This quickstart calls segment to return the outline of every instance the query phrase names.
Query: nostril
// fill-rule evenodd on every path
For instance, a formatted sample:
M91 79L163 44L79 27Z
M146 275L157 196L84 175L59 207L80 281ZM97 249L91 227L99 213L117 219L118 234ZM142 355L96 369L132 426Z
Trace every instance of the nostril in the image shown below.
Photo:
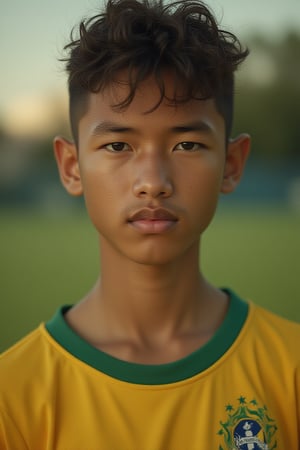
M133 191L134 195L142 197L154 197L152 198L161 197L166 197L172 195L173 187L171 181L164 176L163 177L160 173L158 177L157 170L155 174L151 173L148 173L142 177L141 175L133 184Z

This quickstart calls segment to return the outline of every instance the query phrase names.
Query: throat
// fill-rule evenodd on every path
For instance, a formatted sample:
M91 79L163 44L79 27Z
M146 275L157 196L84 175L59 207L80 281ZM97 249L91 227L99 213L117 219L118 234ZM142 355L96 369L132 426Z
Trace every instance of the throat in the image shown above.
M225 293L205 284L205 289L199 290L193 298L188 298L184 292L174 299L170 297L165 301L158 295L152 296L153 302L150 298L130 303L115 299L104 298L101 294L101 284L97 285L89 296L69 311L66 318L70 326L84 339L98 349L112 356L125 361L142 364L164 364L181 359L205 345L213 336L225 318L229 302Z
M209 333L204 333L201 335L187 337L175 338L159 345L147 345L144 343L138 342L120 342L96 343L96 348L118 359L128 362L146 365L157 365L166 364L180 360L188 356L202 347L210 341L214 334L214 332Z

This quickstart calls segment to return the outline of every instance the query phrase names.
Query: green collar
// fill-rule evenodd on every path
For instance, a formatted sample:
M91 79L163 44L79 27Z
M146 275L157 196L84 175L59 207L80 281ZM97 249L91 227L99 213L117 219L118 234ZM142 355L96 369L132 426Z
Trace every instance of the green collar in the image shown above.
M123 381L137 384L152 385L168 384L178 382L190 378L207 369L220 359L231 346L238 336L243 326L248 314L248 304L243 301L230 290L225 290L230 297L230 305L226 316L223 322L215 334L204 346L185 357L174 362L158 365L149 365L132 363L121 360L99 350L92 346L73 331L64 319L64 315L71 306L66 306L61 308L50 321L46 323L46 328L50 335L67 351L80 360L94 368L112 377Z

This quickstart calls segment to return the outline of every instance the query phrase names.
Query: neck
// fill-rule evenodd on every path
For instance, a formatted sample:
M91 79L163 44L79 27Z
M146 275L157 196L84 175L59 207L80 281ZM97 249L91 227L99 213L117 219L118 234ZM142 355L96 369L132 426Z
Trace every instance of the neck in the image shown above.
M105 244L101 246L102 258L101 277L87 297L68 313L68 321L81 336L97 347L117 356L124 354L122 350L115 350L114 343L133 343L141 348L141 354L145 354L145 348L155 348L155 355L158 347L170 348L170 343L182 339L188 340L187 348L180 354L184 354L204 343L208 340L223 320L227 307L226 296L208 284L199 271L199 246L190 249L178 259L166 264L154 265L139 264L127 259L123 262L121 256L115 252L106 252ZM123 358L130 360L134 358L131 354ZM165 352L162 357L162 361L167 357Z
M116 260L110 261L105 258L106 264L102 266L102 277L97 289L99 302L107 311L117 312L123 323L139 325L144 330L151 326L159 326L172 316L172 323L177 323L179 318L183 316L183 312L194 305L201 294L204 284L198 269L198 255L195 251L193 255L187 255L179 261L174 261L169 264L152 266L125 262L124 266L116 264Z

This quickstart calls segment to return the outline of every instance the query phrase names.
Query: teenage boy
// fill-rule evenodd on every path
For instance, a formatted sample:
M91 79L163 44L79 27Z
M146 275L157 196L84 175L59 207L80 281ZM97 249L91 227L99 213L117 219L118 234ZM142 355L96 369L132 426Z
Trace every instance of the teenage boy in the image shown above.
M84 195L88 213L98 233L101 259L101 275L92 290L76 305L63 307L46 325L42 325L1 357L0 448L10 450L97 450L300 449L300 353L296 344L300 339L300 327L239 298L230 290L220 290L207 282L199 266L202 235L212 220L220 193L232 193L240 179L249 150L249 137L245 134L231 140L234 70L247 55L234 35L219 29L210 11L199 1L182 1L171 4L131 0L108 1L103 13L80 25L80 37L68 45L67 69L69 76L70 116L74 142L59 137L55 139L54 148L62 183L71 195Z

